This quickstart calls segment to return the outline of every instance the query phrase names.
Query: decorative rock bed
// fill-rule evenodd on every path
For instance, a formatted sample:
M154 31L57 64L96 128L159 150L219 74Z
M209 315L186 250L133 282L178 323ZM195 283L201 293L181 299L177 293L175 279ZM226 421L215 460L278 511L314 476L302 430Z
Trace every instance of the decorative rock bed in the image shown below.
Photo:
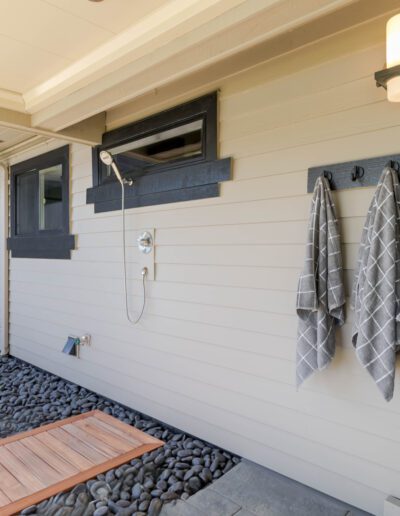
M238 457L132 410L104 398L88 390L12 357L1 357L0 362L0 438L24 431L74 415L98 409L112 415L165 442L164 446L130 462L77 486L69 492L60 494L37 505L24 510L21 514L34 514L50 516L102 516L116 514L123 516L158 516L163 504L179 498L186 499L227 472L240 461Z

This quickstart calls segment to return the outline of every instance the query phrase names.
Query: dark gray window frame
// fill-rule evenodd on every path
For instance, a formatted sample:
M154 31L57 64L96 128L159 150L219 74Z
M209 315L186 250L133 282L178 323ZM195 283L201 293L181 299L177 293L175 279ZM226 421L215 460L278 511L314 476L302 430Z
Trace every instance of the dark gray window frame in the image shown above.
M75 236L69 234L69 175L70 171L69 154L69 146L67 145L12 166L10 170L10 236L6 242L13 258L37 258L60 259L71 259L71 250L75 248ZM33 234L25 235L18 235L16 227L17 209L17 191L16 184L18 176L29 174L38 174L39 170L58 164L62 164L62 187L63 201L62 228L55 230L40 230L38 226ZM37 203L33 216L37 214L39 198L38 181L33 193L36 197Z
M231 179L231 158L217 159L218 142L217 135L217 92L212 93L103 134L102 144L93 148L92 159L93 187L87 190L87 204L94 204L96 213L121 209L121 187L114 177L105 179L99 155L102 150L107 150L114 146L134 141L162 130L173 128L188 122L200 119L204 120L204 130L202 155L157 165L147 169L143 175L128 173L124 176L135 180L134 188L125 188L125 207L130 208L214 197L219 196L219 182Z

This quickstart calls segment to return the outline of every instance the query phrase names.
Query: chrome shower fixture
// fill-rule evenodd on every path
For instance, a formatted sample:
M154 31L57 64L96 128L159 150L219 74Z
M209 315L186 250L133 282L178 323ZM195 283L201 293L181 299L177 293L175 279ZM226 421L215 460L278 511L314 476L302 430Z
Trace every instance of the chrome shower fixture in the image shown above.
M107 166L111 166L112 169L117 178L121 185L122 186L124 186L124 184L131 186L133 185L133 180L129 180L123 179L117 166L113 157L108 151L104 150L102 150L99 156L102 162Z
M139 315L136 319L133 319L130 313L128 299L127 272L126 241L125 205L125 185L133 186L133 180L128 180L122 177L111 153L105 150L101 150L99 156L103 164L112 168L121 186L121 198L122 220L122 235L123 257L124 294L125 300L125 310L128 321L133 324L137 324L143 316L146 302L146 288L145 281L148 274L148 270L147 267L142 268L142 277L143 299L142 308ZM150 244L144 237L143 244L145 248ZM150 252L146 250L145 252Z
M153 238L150 232L146 231L144 231L137 239L138 247L141 252L145 254L149 254L152 250L154 245L153 240Z

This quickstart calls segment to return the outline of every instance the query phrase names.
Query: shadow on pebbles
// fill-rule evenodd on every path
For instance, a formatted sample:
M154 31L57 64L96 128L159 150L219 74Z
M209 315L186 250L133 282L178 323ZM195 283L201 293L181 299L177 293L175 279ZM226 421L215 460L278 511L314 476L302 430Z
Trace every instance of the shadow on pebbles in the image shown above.
M180 498L184 500L223 475L239 462L239 458L227 452L109 400L88 390L12 357L1 357L0 362L0 438L95 409L101 410L165 442L164 446L130 462L76 486L69 492L59 494L25 510L21 514L56 516L103 516L113 514L124 516L158 516L163 504Z

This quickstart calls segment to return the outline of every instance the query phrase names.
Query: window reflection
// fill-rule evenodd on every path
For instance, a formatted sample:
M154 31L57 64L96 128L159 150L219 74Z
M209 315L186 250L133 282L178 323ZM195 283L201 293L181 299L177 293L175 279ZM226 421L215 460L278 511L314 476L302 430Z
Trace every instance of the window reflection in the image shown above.
M158 132L140 139L108 149L113 156L117 164L122 172L141 170L156 165L164 164L173 161L195 157L202 155L202 144L203 120L201 119L170 129ZM110 167L107 167L107 175L111 174Z
M39 230L53 230L62 228L62 165L60 164L39 171Z

